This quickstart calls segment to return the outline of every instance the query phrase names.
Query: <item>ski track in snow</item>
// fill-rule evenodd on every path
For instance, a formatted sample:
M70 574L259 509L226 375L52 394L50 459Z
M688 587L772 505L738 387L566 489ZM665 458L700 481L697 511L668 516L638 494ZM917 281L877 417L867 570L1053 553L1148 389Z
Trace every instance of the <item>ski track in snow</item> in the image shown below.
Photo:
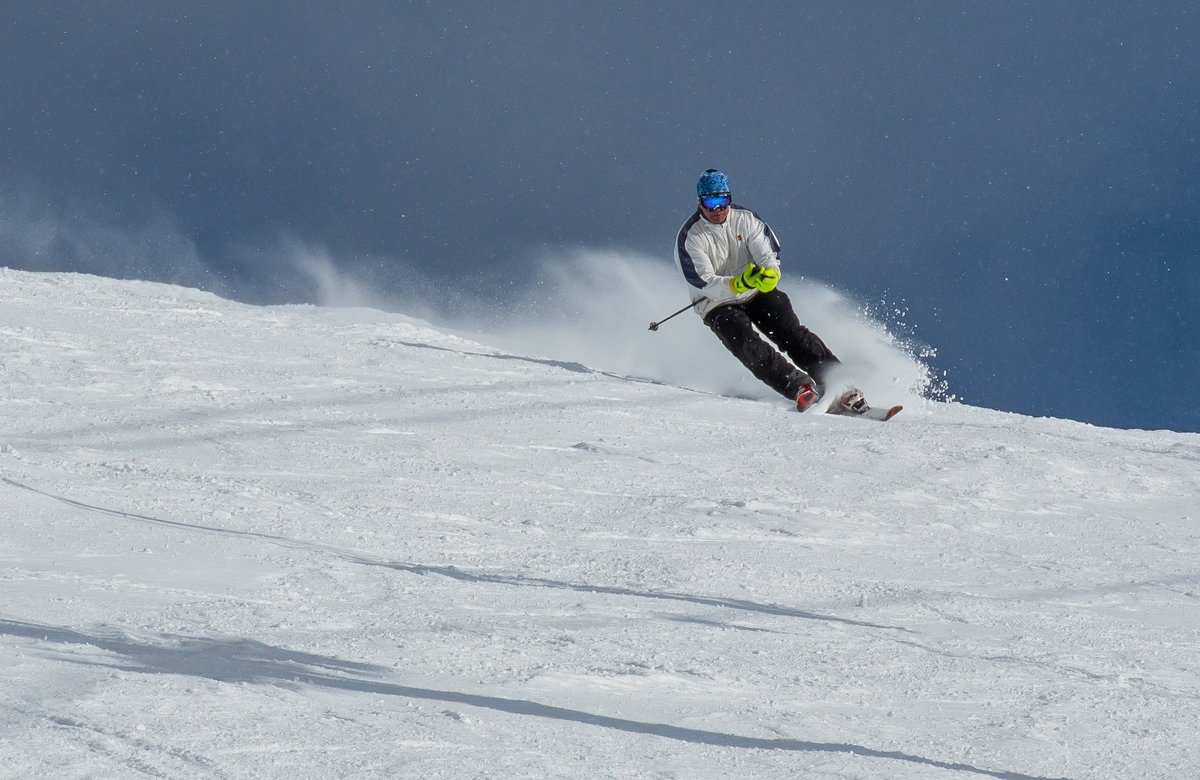
M7 663L0 691L0 777L491 777L510 776L915 778L1184 777L1200 775L1198 647L1200 435L1115 430L902 397L906 412L888 424L792 413L783 402L729 397L550 357L518 354L381 311L237 305L200 292L148 283L0 270L7 294L0 302L0 513L5 527L0 555L0 641Z

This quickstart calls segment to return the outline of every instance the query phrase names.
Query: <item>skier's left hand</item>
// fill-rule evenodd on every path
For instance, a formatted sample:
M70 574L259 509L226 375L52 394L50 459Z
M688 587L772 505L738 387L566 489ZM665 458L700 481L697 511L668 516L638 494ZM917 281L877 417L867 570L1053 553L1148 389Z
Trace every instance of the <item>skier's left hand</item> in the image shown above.
M764 266L759 266L754 263L750 262L739 277L734 277L730 282L730 288L736 293L744 293L753 288L765 293L773 291L778 284L780 273L777 269Z
M757 278L757 282L755 285L760 292L768 293L774 290L778 283L780 277L780 273L778 269L767 267L760 267Z

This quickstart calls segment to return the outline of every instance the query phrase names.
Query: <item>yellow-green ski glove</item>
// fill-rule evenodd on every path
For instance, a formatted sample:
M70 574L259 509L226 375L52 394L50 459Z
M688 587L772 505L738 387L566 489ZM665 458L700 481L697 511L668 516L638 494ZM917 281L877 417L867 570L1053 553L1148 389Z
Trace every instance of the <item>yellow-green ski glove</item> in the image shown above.
M759 273L756 286L760 292L768 293L774 290L778 283L780 276L780 272L776 269L766 267L762 267Z
M730 287L733 292L738 293L744 293L753 288L757 287L759 275L762 270L752 262L750 262L739 277L733 277L730 281Z

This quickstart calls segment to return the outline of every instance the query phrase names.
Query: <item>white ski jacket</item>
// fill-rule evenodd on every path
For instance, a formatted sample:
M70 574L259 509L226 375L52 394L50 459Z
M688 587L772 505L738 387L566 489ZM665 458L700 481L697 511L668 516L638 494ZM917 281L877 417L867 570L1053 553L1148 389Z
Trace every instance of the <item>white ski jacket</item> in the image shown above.
M699 209L683 224L677 236L674 255L676 264L687 282L693 302L703 300L694 308L702 318L719 306L749 300L759 293L755 289L736 294L729 286L732 278L740 276L749 262L779 270L779 243L770 227L752 211L737 205L731 205L727 219L721 224L714 224L705 219Z

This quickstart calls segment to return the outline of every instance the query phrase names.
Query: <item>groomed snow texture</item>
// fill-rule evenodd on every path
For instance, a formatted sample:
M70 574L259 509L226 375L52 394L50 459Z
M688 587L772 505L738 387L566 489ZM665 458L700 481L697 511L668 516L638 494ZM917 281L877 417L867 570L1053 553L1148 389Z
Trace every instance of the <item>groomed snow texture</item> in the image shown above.
M615 777L692 778L1184 778L1200 776L1200 435L1116 430L902 396L907 410L889 424L793 412L782 400L738 398L596 370L585 363L502 349L381 310L243 306L189 289L92 277L0 271L0 778Z

